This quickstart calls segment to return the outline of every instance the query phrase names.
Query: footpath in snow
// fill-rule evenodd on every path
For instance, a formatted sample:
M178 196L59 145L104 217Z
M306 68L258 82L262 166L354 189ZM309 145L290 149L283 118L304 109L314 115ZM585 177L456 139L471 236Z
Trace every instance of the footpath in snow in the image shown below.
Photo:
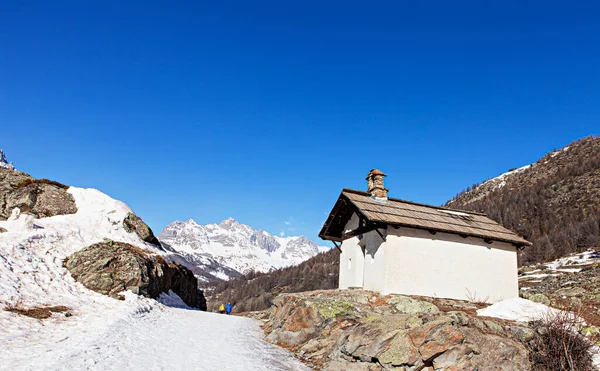
M42 329L33 325L30 333L14 338L0 335L0 370L241 370L310 370L285 350L263 341L259 322L251 319L165 306L149 299L135 297L128 293L126 301L107 311L106 315L92 320L78 321L72 317L67 320L48 319ZM38 320L22 319L33 324Z

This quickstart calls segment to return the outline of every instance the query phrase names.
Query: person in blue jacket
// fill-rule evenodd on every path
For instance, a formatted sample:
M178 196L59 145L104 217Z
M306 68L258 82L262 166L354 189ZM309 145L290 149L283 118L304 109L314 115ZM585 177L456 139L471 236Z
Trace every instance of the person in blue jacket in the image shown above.
M231 314L232 309L232 305L229 303L227 303L225 310L226 308L226 314L229 315Z

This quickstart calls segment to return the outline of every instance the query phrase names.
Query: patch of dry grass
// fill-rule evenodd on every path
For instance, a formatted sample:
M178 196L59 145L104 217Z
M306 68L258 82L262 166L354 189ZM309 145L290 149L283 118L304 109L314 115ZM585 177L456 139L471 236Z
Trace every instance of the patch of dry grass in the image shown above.
M44 179L39 179L27 178L17 186L17 190L27 186L31 184L44 184L53 185L64 189L68 189L70 187L68 186L63 184L55 181L43 178Z
M547 371L551 370L562 371L595 371L596 369L593 364L593 357L595 353L594 342L579 333L582 325L580 320L577 314L562 311L555 315L551 313L545 318L540 321L535 322L532 327L535 333L535 337L530 343L530 356L533 366L533 371Z
M59 313L68 312L71 308L64 306L56 306L38 307L26 308L19 304L7 306L3 310L34 318L39 319L46 319L50 317L54 313Z

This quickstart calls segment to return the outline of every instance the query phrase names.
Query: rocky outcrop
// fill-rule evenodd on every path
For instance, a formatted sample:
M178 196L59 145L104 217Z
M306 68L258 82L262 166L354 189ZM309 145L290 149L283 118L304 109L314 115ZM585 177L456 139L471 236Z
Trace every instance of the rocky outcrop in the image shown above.
M533 332L525 325L507 324L499 320L477 318L474 314L474 304L456 301L425 298L416 298L399 295L382 296L376 293L360 290L334 291L330 290L282 295L276 298L268 320L265 325L268 341L295 351L307 362L317 369L334 370L378 370L392 368L414 371L421 370L508 370L521 371L530 370L529 354L521 339L530 339L526 336Z
M162 249L161 243L159 241L155 236L150 228L143 220L133 213L129 213L125 218L123 222L123 226L126 231L130 233L135 232L142 240L146 242L154 245Z
M169 264L161 256L155 255L129 244L107 240L104 242L95 244L85 248L73 254L66 259L64 264L76 281L80 282L87 288L112 297L119 298L119 293L126 290L152 298L158 298L161 293L171 290L181 297L186 304L195 308L200 308L203 297L199 298L200 292L197 287L197 280L191 272L186 268L177 264Z
M14 208L18 208L24 213L30 214L38 218L49 217L57 215L72 214L78 212L74 198L67 191L68 187L56 182L50 181L45 179L37 180L24 173L8 169L0 168L0 220L6 220Z

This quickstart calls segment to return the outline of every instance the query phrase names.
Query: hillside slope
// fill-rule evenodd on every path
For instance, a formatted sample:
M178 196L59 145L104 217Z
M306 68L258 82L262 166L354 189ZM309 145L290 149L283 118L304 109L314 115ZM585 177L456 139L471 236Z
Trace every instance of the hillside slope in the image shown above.
M575 252L579 252L598 245L600 240L600 137L588 137L574 142L560 150L551 152L533 164L516 169L464 191L444 206L460 209L482 212L511 230L515 231L534 244L520 253L520 265L551 260Z
M234 311L241 312L262 310L271 306L273 298L283 292L290 293L322 289L332 289L338 287L339 266L339 252L335 248L326 252L320 253L298 265L275 270L267 273L250 272L243 276L218 284L211 294L207 297L209 310L215 310L220 304L229 302L234 305Z

